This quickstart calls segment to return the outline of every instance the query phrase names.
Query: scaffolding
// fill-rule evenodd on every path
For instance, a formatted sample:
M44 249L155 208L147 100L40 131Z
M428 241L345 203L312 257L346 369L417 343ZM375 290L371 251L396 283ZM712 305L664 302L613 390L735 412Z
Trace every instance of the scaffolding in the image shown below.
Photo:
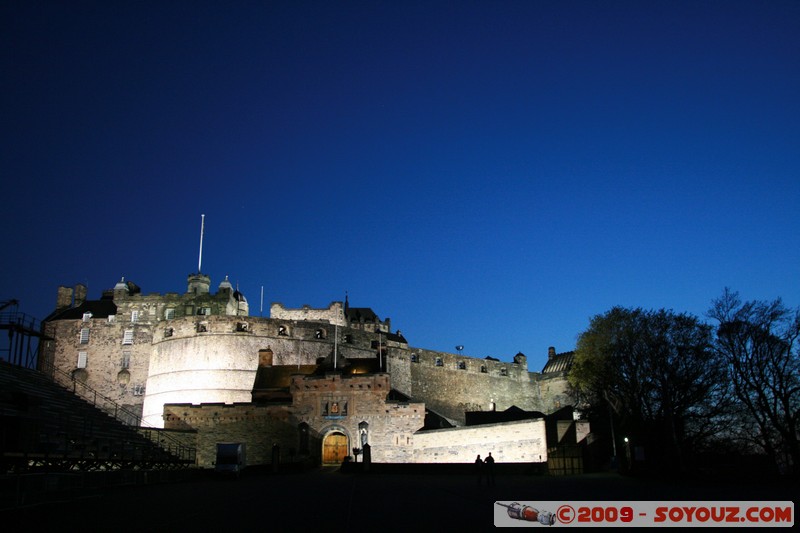
M34 369L37 363L40 341L50 339L41 332L39 321L33 317L18 311L18 300L11 299L6 301L0 301L0 330L7 330L7 336L0 334L0 359L19 366Z

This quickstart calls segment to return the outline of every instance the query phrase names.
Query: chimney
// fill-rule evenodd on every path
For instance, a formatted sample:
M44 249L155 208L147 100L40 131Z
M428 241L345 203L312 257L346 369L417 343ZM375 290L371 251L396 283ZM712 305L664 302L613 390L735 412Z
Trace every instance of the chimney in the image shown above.
M77 284L74 291L75 299L74 306L77 307L81 305L86 300L87 292L87 287L82 284Z
M73 289L69 287L63 286L59 286L57 296L56 310L58 311L66 309L71 307L73 299Z
M555 347L552 347L552 346L548 348L548 360L554 358L556 355L556 351Z

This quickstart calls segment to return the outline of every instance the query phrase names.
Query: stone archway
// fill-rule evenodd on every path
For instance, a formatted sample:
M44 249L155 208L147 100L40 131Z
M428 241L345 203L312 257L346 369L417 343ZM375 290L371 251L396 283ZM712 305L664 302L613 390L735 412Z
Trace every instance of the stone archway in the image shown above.
M322 448L322 464L341 464L345 457L349 456L349 448L348 437L340 431L333 431L326 435L323 441Z

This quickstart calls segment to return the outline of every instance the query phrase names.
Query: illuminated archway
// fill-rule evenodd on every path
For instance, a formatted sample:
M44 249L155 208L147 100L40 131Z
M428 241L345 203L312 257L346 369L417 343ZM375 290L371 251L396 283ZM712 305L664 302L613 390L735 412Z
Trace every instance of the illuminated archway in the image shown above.
M337 464L341 464L345 457L350 456L349 447L349 440L343 431L337 429L328 433L323 440L322 447L322 463L328 465Z

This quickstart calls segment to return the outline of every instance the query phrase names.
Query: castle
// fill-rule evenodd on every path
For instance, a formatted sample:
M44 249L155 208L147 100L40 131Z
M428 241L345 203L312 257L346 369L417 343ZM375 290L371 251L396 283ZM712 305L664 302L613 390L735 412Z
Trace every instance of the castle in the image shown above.
M352 453L368 453L375 462L471 462L477 453L492 451L499 462L544 462L554 444L545 425L545 415L567 410L569 419L559 421L558 440L569 430L579 442L588 434L588 423L571 419L573 401L565 377L573 354L556 354L552 347L543 372L529 372L525 355L518 352L510 363L487 357L483 359L411 347L401 331L392 331L389 318L382 320L369 308L349 306L349 299L321 308L288 309L278 302L271 305L269 317L250 317L247 299L225 278L212 294L210 277L202 273L189 274L185 293L144 294L136 284L122 279L97 300L88 299L86 286L59 287L56 309L43 322L43 333L49 338L40 349L40 367L61 369L131 412L131 422L184 433L198 449L198 466L212 465L218 442L247 442L248 464L268 464L275 461L275 449L283 450L282 461L306 458L324 463L337 463Z

